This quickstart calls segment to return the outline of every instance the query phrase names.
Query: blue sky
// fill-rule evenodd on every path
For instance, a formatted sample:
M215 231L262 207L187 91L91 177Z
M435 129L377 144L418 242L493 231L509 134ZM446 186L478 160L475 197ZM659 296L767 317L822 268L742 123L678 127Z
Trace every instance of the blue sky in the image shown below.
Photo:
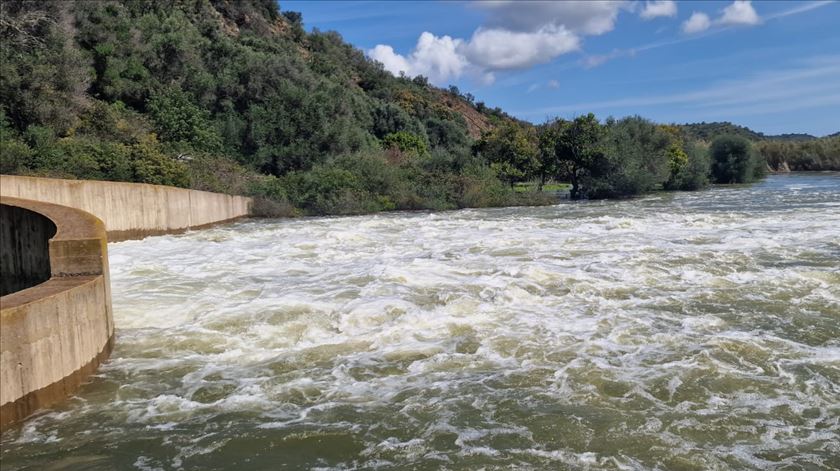
M537 123L552 117L569 118L592 111L601 118L638 114L659 122L731 121L765 133L804 132L820 136L840 131L840 2L806 1L742 1L674 2L665 0L616 2L440 1L280 1L281 10L302 11L306 28L338 31L346 40L382 63L391 71L426 75L438 86L455 85L492 107L497 106L518 117Z

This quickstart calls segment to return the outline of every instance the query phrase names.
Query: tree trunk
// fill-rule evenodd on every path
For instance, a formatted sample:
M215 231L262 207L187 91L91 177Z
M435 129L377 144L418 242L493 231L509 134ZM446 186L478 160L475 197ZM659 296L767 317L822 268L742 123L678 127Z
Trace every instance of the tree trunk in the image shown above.
M577 177L573 172L570 179L572 187L570 190L570 199L575 200L579 199L579 182Z

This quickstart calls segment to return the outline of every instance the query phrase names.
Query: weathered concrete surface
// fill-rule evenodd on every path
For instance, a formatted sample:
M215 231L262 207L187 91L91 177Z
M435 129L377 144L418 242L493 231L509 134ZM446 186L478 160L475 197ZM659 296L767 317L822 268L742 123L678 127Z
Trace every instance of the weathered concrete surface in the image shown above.
M110 241L141 238L146 236L182 232L248 216L252 202L251 198L155 185L85 180L72 180L0 175L0 196L16 197L62 205L83 210L101 219L105 224Z
M110 352L114 334L107 252L107 238L104 224L91 214L75 209L42 202L2 197L0 204L33 212L48 218L57 230L48 245L51 278L44 283L0 297L0 428L24 418L39 408L47 406L63 399L75 390ZM28 246L26 250L37 250L36 246Z
M48 243L56 231L55 225L47 218L39 214L20 207L5 205L0 205L0 296L31 287L48 280L51 276Z

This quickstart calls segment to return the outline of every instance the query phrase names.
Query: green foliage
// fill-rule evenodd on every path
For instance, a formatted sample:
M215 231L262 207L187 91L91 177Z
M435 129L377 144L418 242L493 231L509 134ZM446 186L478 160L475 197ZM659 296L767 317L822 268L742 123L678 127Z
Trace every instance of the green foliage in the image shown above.
M763 141L756 144L756 150L767 162L770 167L777 171L809 171L840 170L840 134L819 139L802 141Z
M538 165L538 149L536 143L536 135L533 128L524 128L514 123L509 123L484 134L476 144L474 149L477 155L485 159L501 180L508 182L512 189L516 182L525 180L533 175Z
M710 166L707 150L695 142L685 143L678 128L674 126L661 126L660 128L670 136L670 143L666 151L669 163L669 177L663 184L663 188L667 190L673 190L692 191L701 189L708 185Z
M411 153L416 156L423 156L427 154L428 148L425 142L419 136L406 131L397 131L397 132L386 134L382 140L382 145L384 149L396 149L402 152Z
M709 155L707 150L696 143L691 143L685 147L682 153L685 157L684 164L682 156L676 157L681 163L671 167L671 173L668 180L664 184L664 188L668 190L694 191L699 190L707 186L709 182L710 164Z
M776 135L766 135L763 133L754 131L746 127L733 124L729 122L714 122L710 123L702 122L703 123L685 124L677 126L687 139L710 142L718 137L725 136L739 136L754 142L763 141L808 141L818 139L810 134L794 133L788 133Z
M191 102L185 93L179 89L171 88L161 93L154 93L148 102L147 108L159 137L163 140L181 147L189 147L200 150L211 151L218 151L221 146L221 139L211 123L209 114Z
M695 140L699 141L710 142L721 136L738 136L753 141L764 138L765 136L746 127L733 124L729 122L714 122L710 123L702 122L700 123L686 124L678 126L686 140Z
M546 126L548 130L541 143L543 159L548 161L543 166L556 170L557 179L571 182L570 197L576 199L583 197L586 193L581 190L582 181L586 178L597 163L603 160L603 151L601 147L601 141L604 136L604 130L593 113L577 117L572 122L557 121Z
M709 150L712 163L711 172L714 183L747 183L755 181L763 176L766 168L766 163L755 151L751 142L744 137L736 136L721 136L713 141Z
M33 153L32 149L25 143L18 139L10 129L5 127L0 127L0 173L4 173L8 174L19 173L24 167L26 163L31 161ZM2 126L2 121L0 121L0 126Z
M581 192L589 198L608 198L633 196L654 190L668 178L670 169L669 144L669 135L653 123L640 117L629 117L617 121L609 120L606 125L606 134L602 147L603 151L594 158L581 184Z
M189 176L185 165L172 159L163 153L155 136L151 135L130 148L130 157L133 169L133 180L153 184L177 186L183 187L189 185Z

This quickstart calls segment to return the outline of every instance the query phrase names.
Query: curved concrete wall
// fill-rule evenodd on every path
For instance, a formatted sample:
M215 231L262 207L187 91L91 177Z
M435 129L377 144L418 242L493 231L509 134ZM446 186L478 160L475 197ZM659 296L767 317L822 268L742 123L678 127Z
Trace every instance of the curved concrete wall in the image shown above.
M46 248L37 241L18 247L31 253L30 259L43 259L47 250L51 277L46 282L0 297L0 429L23 418L36 410L61 400L74 391L111 351L114 329L112 317L105 225L100 220L88 213L72 208L34 201L2 197L0 203L6 208L1 215L18 219L3 221L3 234L23 239L28 228L43 223L29 218L47 218L56 229Z
M155 185L87 180L72 180L0 175L0 195L52 203L79 209L90 213L101 219L105 224L110 241L140 238L151 235L182 232L189 229L199 228L248 216L252 202L251 198Z

